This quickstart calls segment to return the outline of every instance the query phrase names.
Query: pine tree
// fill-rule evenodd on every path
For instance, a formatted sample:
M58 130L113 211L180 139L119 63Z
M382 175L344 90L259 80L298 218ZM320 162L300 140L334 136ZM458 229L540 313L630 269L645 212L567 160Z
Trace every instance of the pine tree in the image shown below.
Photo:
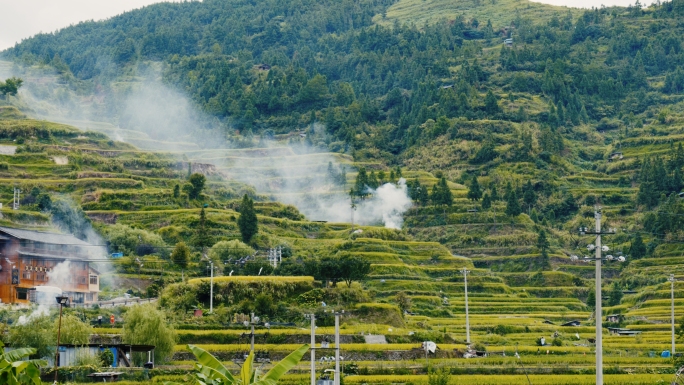
M518 216L521 212L521 208L517 196L515 189L511 189L507 194L508 198L507 199L507 205L505 211L506 215L513 217Z
M443 200L441 196L441 189L439 189L438 183L437 183L433 185L432 190L429 196L429 198L433 205L437 206L441 205L441 203Z
M481 206L483 210L487 210L487 209L491 208L491 201L489 195L490 194L484 193L482 200Z
M239 210L240 216L238 220L238 226L244 243L249 243L258 232L258 220L253 205L253 201L245 194L241 202Z
M446 177L442 177L438 183L439 187L441 200L441 204L448 206L451 206L453 203L453 195L449 187L445 178Z
M422 206L426 206L427 205L429 201L429 197L428 190L426 186L420 186L418 193L418 196L417 200Z
M469 190L467 194L467 198L473 201L478 201L482 196L482 192L481 190L476 176L473 176L471 183L469 187Z
M196 232L194 239L194 245L200 248L210 247L213 243L208 231L206 217L206 213L203 207L200 212L199 219Z
M368 179L368 186L372 189L377 189L379 185L379 184L378 180L374 171L371 171L370 176Z
M492 92L493 91L489 90L486 95L485 98L485 110L488 114L492 115L496 114L500 112L500 108L496 97Z
M497 189L495 185L492 185L491 190L491 200L493 201L497 201L500 199L498 193Z
M595 292L592 290L590 290L588 294L587 302L586 303L588 307L593 308L596 306L596 299Z
M368 175L365 168L363 167L359 169L353 190L353 195L360 197L365 197L369 195L367 189L369 184L369 180Z
M178 184L177 183L174 187L173 193L173 197L176 198L180 197L180 185Z
M523 196L523 200L526 205L531 206L535 204L536 200L536 194L531 183L532 182L528 180L528 181L524 188L523 189L524 191Z
M630 257L636 260L640 259L646 256L647 249L640 234L637 233L631 243L630 252Z
M540 251L542 257L547 258L548 256L548 249L550 246L550 244L547 238L545 230L541 229L538 235L537 243L537 247Z

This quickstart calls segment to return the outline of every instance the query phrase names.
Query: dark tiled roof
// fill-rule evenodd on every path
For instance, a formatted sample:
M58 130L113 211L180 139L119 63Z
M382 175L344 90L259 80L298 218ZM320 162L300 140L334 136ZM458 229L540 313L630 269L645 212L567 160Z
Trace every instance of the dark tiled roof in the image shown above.
M30 230L26 230L6 227L0 227L0 232L21 240L26 240L50 244L85 246L91 245L90 244L77 238L70 234L63 234Z

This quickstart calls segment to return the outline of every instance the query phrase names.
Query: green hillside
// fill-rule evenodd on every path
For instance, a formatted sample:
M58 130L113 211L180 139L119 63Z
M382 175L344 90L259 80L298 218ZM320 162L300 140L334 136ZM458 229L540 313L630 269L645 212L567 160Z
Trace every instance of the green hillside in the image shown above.
M4 96L0 114L0 190L2 225L61 229L86 238L92 227L113 252L123 252L124 258L107 264L104 300L126 292L156 298L179 336L168 366L151 373L152 381L180 380L194 360L185 344L198 344L229 363L247 349L240 318L253 311L272 322L296 325L275 327L257 343L257 349L279 358L310 338L303 314L317 313L321 338L332 333L325 310L344 308L342 354L348 360L344 382L364 384L434 384L419 343L431 339L441 348L428 359L432 368L445 368L460 381L476 384L526 383L545 384L590 384L594 379L594 266L582 261L594 236L577 234L580 227L593 228L595 206L602 206L604 227L618 230L602 240L614 255L626 254L627 263L606 263L603 272L603 316L620 313L619 322L604 324L643 332L635 337L604 334L606 384L647 384L671 382L674 362L657 357L670 347L670 274L684 278L684 247L682 242L684 142L683 0L639 8L568 9L521 1L307 1L249 2L232 0L156 4L100 22L88 22L31 38L2 53L0 72L24 78L20 94ZM404 213L401 230L382 228L380 220L361 226L351 223L349 192L358 206L372 201L383 183L397 184L404 177L413 206ZM462 269L467 267L471 341L491 354L488 358L465 359L465 302ZM243 239L238 225L245 195L253 199L260 230L252 239ZM212 314L197 319L189 312L210 306L205 251L218 267ZM144 111L148 101L130 96L146 89L162 89L147 97L173 95L148 113L165 119L154 120L130 107L138 103ZM341 195L344 213L334 219L316 216ZM308 363L302 362L283 382L308 383ZM263 258L272 247L281 249L284 262L274 269ZM14 186L23 190L21 210L8 210ZM173 259L179 243L189 244L189 261ZM388 344L366 343L363 334L384 335ZM684 286L677 281L675 292L678 320ZM204 187L194 191L192 173L205 176ZM121 333L120 325L95 330L100 334ZM367 265L368 271L351 277L352 266ZM106 312L95 309L81 313L91 318ZM143 382L140 373L131 372L125 378ZM578 327L560 326L575 319ZM257 253L248 263L235 262ZM538 346L540 336L551 346Z

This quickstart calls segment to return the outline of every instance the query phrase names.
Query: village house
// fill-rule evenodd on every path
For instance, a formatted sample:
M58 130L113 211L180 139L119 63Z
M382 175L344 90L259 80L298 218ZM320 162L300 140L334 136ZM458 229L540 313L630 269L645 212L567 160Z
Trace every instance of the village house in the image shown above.
M42 293L56 293L69 297L71 303L90 303L98 300L99 286L99 272L90 266L89 255L98 248L71 235L47 232L0 227L0 299L1 303L24 304L37 301ZM49 288L54 290L40 290ZM54 302L54 298L48 299Z

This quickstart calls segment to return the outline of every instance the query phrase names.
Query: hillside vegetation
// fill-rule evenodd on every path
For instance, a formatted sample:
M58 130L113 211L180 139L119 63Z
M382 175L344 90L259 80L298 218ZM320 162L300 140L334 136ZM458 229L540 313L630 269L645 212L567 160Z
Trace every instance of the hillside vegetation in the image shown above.
M88 22L31 38L2 53L34 96L92 109L91 121L72 121L97 133L29 117L34 110L22 96L6 96L0 114L0 199L7 206L15 185L24 191L21 210L2 210L2 224L44 228L53 225L85 238L91 225L113 251L124 253L113 271L104 299L126 291L159 298L172 323L182 331L171 362L182 369L192 358L183 344L197 343L227 361L240 356L247 343L240 321L252 311L273 322L292 322L306 328L302 314L317 313L321 335L330 335L329 307L349 309L343 320L342 354L354 363L345 379L351 383L431 383L420 342L432 339L441 346L429 363L466 377L472 384L524 383L522 362L535 383L591 384L594 359L594 266L581 261L594 237L579 235L579 227L593 228L596 205L602 207L604 229L618 230L603 239L611 255L627 255L627 262L604 264L604 315L619 314L618 322L609 324L644 332L634 338L604 334L606 383L648 384L671 380L672 362L650 353L670 349L669 274L684 278L684 248L682 244L684 141L684 22L684 2L677 0L647 7L607 8L578 11L519 1L297 1L257 2L207 0L145 7L102 22ZM295 207L276 202L299 194L308 199L348 191L358 203L368 199L368 190L404 177L412 203L401 230L311 220ZM157 126L154 138L139 134L145 128L121 111L129 88L145 86L142 75L154 69L166 86L184 91L200 112L202 129L217 136L172 138ZM276 327L256 344L275 359L308 339L308 329ZM468 269L471 340L493 355L485 359L465 360L464 268ZM194 319L188 311L209 306L210 289L205 254L218 266L212 315ZM252 198L259 230L251 239L240 232L239 219ZM263 257L272 247L281 249L284 261L274 269ZM302 364L285 382L307 383L307 364ZM388 344L366 344L362 334L385 334ZM321 190L305 183L294 190L285 186L299 180L316 180ZM678 281L674 287L678 307L684 287ZM174 151L151 151L164 148L175 141ZM560 326L578 319L579 327ZM537 344L542 335L551 347ZM112 140L116 132L128 143Z

